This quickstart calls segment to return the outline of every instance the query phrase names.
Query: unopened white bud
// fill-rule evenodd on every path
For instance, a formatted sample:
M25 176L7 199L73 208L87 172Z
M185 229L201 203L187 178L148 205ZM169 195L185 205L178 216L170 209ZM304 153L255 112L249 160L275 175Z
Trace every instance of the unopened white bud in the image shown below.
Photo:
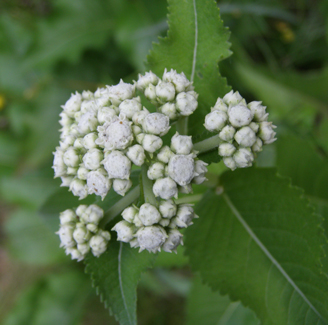
M82 93L82 98L85 100L89 100L94 99L94 95L93 92L89 91L85 91L85 89Z
M194 176L194 160L191 155L185 156L187 155L174 155L170 160L168 166L168 174L175 182L181 186L183 186L189 184Z
M177 206L174 202L174 201L170 199L171 200L164 200L160 202L159 206L159 210L163 218L171 218L175 216L177 211Z
M133 220L134 225L139 228L143 226L143 224L140 219L139 217L139 213L136 213L136 214Z
M77 249L84 257L90 250L90 248L89 243L78 243L77 245Z
M76 167L67 167L67 174L70 175L76 175L78 170L78 168Z
M266 107L262 105L261 106L262 102L258 101L255 101L251 102L247 105L248 107L252 112L254 116L254 120L259 122L266 121L268 116L268 113L266 113Z
M64 127L69 127L73 122L73 120L63 111L58 115L62 118L59 121L60 125Z
M86 223L91 223L97 225L98 225L99 221L103 218L104 214L104 211L98 206L94 204L91 205L87 207L87 208L81 217L81 220Z
M142 204L139 210L139 218L143 224L143 225L148 226L150 226L159 222L161 218L161 214L160 213L156 207L148 203Z
M56 152L54 152L53 168L55 173L55 177L59 177L67 175L66 174L67 166L65 165L63 160L64 152L64 151L57 148Z
M98 257L103 253L106 251L108 242L106 239L99 235L96 235L90 238L89 244L91 248L92 252L94 256Z
M128 150L126 154L129 159L136 165L139 166L143 165L144 162L146 158L144 150L142 146L137 144L133 146L128 148Z
M242 105L236 105L238 106L233 106L228 109L228 112L229 120L232 126L237 127L241 127L247 125L252 121L253 115L253 114L246 106Z
M122 152L115 150L114 150L107 155L103 161L104 168L106 169L109 178L122 179L129 179L130 175L131 166L131 162Z
M88 194L87 187L85 181L84 181L77 178L73 179L69 186L70 190L71 192L72 190L73 195L78 196L79 196L80 199L84 199Z
M60 141L60 148L63 150L65 150L72 146L73 146L74 143L76 139L76 136L72 135L66 135L64 139L60 139L63 141Z
M136 229L136 227L132 224L128 222L125 220L118 222L112 229L112 230L117 232L117 240L120 241L125 242L129 242L133 239Z
M171 69L168 73L166 68L163 75L163 81L170 82L175 86L177 92L182 92L186 90L186 89L189 90L190 85L191 87L191 82L188 80L183 72L180 74L175 70Z
M86 227L89 231L93 233L97 233L99 230L97 225L90 223L89 222L86 226Z
M143 132L141 131L143 131L141 127L134 125L131 126L133 134L136 136L141 133Z
M111 238L111 236L109 232L107 231L105 231L101 229L98 231L98 235L102 236L105 240L109 241Z
M240 168L250 167L251 166L254 159L254 157L252 153L247 149L245 148L240 148L233 156L233 158L236 163L236 166Z
M138 213L138 209L133 206L129 206L131 207L128 207L122 211L122 216L127 222L132 223L134 219L136 214Z
M261 122L260 125L259 132L259 136L263 141L264 144L269 144L275 141L277 139L275 138L276 132L273 131L273 128L276 128L276 126L272 125L272 122Z
M256 139L256 135L255 133L250 127L246 126L244 127L243 127L237 131L234 137L236 141L240 146L245 147L250 147L255 143Z
M144 92L145 96L150 102L154 102L156 98L156 86L152 84L150 84L145 88Z
M85 211L87 210L88 206L83 204L84 205L79 205L76 210L75 212L77 216L81 218Z
M151 134L145 134L142 141L142 145L145 150L151 153L152 153L161 148L163 144L163 142L161 138L155 135Z
M160 226L164 227L168 227L170 223L170 219L166 219L162 218L158 223Z
M95 194L101 196L102 200L104 199L111 187L111 182L108 178L104 169L99 169L98 170L89 172L87 175L87 181L88 193L91 194Z
M176 182L171 179L170 177L165 177L167 178L163 178L156 180L153 186L153 192L156 197L160 197L165 200L170 198L175 197L177 198L178 192L178 190Z
M66 166L71 167L76 167L78 166L80 162L80 158L79 155L74 147L69 147L65 152L63 156L63 162L64 162Z
M176 107L178 111L183 116L188 116L192 114L196 109L198 105L197 99L192 95L189 93L182 92L178 94L176 98Z
M192 138L191 136L187 136L179 135L177 131L176 134L172 137L171 142L171 149L177 154L183 155L187 155L190 154L190 153L193 148Z
M161 103L163 103L171 101L175 98L175 89L173 84L169 82L163 82L159 81L159 82L155 88L156 90L156 95Z
M123 80L120 80L120 83L114 86L107 87L108 93L108 95L112 103L112 104L117 106L123 101L126 99L129 99L135 96L135 86L127 83L124 83Z
M72 94L70 98L62 107L67 115L71 117L73 117L75 112L79 111L80 109L81 104L82 100L82 97L77 91L76 94Z
M176 254L177 253L176 250L177 248L180 244L183 245L182 239L183 235L176 229L170 229L168 233L168 237L162 247L163 250L171 253L173 250Z
M132 120L134 124L142 126L144 120L147 115L150 114L148 110L145 108L142 109L144 110L135 113L132 118Z
M93 99L91 100L84 100L81 104L81 111L83 114L88 111L95 111L97 107L96 103Z
M70 187L70 185L74 179L74 177L72 176L61 176L61 178L62 184L59 186L64 187Z
M235 160L231 157L223 157L223 161L226 166L227 167L231 169L231 170L235 170L237 167Z
M151 72L146 72L144 76L143 76L139 74L139 78L137 82L137 88L140 90L144 90L149 84L156 85L158 84L159 79L155 74L150 71Z
M263 142L262 141L260 138L256 138L256 140L252 147L252 151L254 152L258 152L262 151Z
M60 247L74 247L76 244L74 240L73 235L74 227L71 225L67 224L63 224L62 226L61 224L59 231L55 233L58 234L61 242Z
M219 155L223 157L227 157L232 156L232 155L236 150L235 146L230 143L221 143L218 150Z
M172 156L173 158L174 154L170 149L168 146L163 146L159 152L157 156L157 159L166 164L168 163L171 158Z
M68 209L60 213L60 224L62 225L71 223L75 223L77 220L77 218L75 213L72 209Z
M147 172L147 175L149 179L154 180L159 179L157 178L162 178L164 175L164 164L163 164L159 162L156 162L151 165L150 166Z
M213 110L212 112L206 115L205 119L205 123L204 125L206 129L213 132L214 131L219 131L225 126L227 119L227 115L225 112L217 110Z
M73 147L76 149L82 149L84 148L83 143L83 138L79 138L81 137L77 138L76 139L74 142Z
M115 192L122 196L124 196L128 190L132 187L132 181L128 179L115 179L113 182L113 188Z
M82 180L86 180L87 178L87 176L90 171L90 170L86 168L83 165L78 168L80 169L78 169L76 174L78 178Z
M194 212L193 207L192 209L191 205L186 204L182 204L180 205L179 205L176 217L172 219L173 226L174 225L175 225L181 228L185 228L193 224L192 221L194 218L198 218L198 217Z
M85 149L92 149L97 147L95 146L97 146L95 142L98 137L96 133L93 132L88 134L82 139L82 144Z
M106 123L102 126L98 126L99 137L96 141L96 144L103 146L106 150L121 149L125 149L132 143L133 139L131 124L128 120L123 118L113 117L111 121Z
M235 132L236 132L235 128L230 125L226 125L221 131L219 134L219 137L223 140L228 142L232 140L233 140Z
M173 120L177 118L178 116L175 104L171 102L167 102L159 108L159 111L169 117L170 120Z
M92 149L90 149L83 157L83 162L85 167L90 170L94 170L99 168L102 160L103 160L103 154L101 150L94 148Z
M88 230L87 230L83 224L79 223L76 227L73 233L73 237L76 242L76 243L80 244L84 243L89 240L91 236Z
M229 107L238 105L243 99L241 95L240 95L238 91L235 92L234 93L232 89L230 92L226 94L223 98L223 102L227 104Z
M224 102L221 98L218 98L216 102L216 103L212 109L211 107L211 111L217 110L222 111L226 113L227 113L228 109L227 105Z
M110 121L113 117L117 115L115 109L112 107L108 107L104 106L106 107L102 107L98 110L97 117L100 124L104 124L106 122Z
M166 134L169 130L170 128L169 121L169 117L163 114L159 113L151 113L146 116L143 122L143 129L148 133L149 133L162 136Z
M78 262L79 261L83 260L85 256L76 248L67 248L66 251L66 255L70 254L72 259L74 260L75 258Z
M160 250L161 247L165 241L167 237L167 235L164 229L160 226L149 226L147 227L143 227L139 229L136 235L137 235L138 243L140 247L140 251L144 250L145 249L149 251L155 253Z
M137 98L128 99L124 100L119 106L120 113L125 115L127 118L132 119L133 115L138 112L141 111L142 107L140 97L135 97Z
M254 122L251 122L249 125L249 126L256 134L258 132L259 128L259 124Z
M143 141L145 136L145 133L139 133L136 137L136 141L140 144L142 144Z
M205 176L205 175L207 172L208 171L206 166L208 165L208 164L201 160L196 160L195 163L194 167L195 169L195 173L194 171L195 176Z
M98 125L98 120L96 114L96 112L92 111L88 111L82 115L79 120L77 128L79 132L79 133L84 134L94 131L95 131Z

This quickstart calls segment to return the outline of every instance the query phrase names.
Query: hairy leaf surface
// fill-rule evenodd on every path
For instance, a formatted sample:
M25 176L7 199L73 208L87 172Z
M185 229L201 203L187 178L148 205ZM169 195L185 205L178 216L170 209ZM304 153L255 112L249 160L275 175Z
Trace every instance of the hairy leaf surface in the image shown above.
M314 214L306 199L302 198L302 192L290 186L288 180L277 177L274 169L249 169L224 173L221 179L221 184L224 190L221 195L217 195L214 191L210 191L198 205L196 211L200 218L186 232L186 246L192 267L200 272L204 281L223 294L229 294L232 300L241 300L243 304L253 309L263 324L328 324L328 289L327 278L321 272L322 243L326 242L320 226L320 218Z
M219 17L219 12L216 3L211 0L189 0L183 1L173 0L169 0L169 13L168 17L169 29L167 37L161 38L159 44L154 44L153 49L148 57L148 68L161 77L165 68L170 69L176 69L179 73L184 72L187 78L194 82L195 91L199 93L198 101L199 105L196 111L190 116L189 121L190 130L192 134L196 134L203 130L203 123L205 115L210 111L210 107L215 104L217 97L222 96L229 91L225 78L222 78L218 72L218 61L225 59L230 55L228 39L229 34Z
M112 240L109 244L107 251L98 258L89 254L85 260L86 266L86 271L91 277L93 284L105 305L115 316L121 325L129 325L137 323L136 316L136 289L141 273L151 266L156 256L147 252L138 253L138 250L130 247L129 244Z

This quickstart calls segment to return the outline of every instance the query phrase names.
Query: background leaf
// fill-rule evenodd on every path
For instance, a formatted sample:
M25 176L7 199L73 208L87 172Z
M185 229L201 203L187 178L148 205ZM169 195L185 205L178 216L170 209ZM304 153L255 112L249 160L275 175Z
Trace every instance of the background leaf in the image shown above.
M156 255L151 254L145 251L139 254L137 249L132 248L126 243L116 241L109 244L107 251L98 258L89 254L85 260L86 266L86 271L91 277L93 284L105 305L115 316L121 325L130 324L136 324L137 320L136 315L136 289L141 273L153 264Z
M154 44L153 49L148 57L148 61L147 68L151 70L159 76L163 74L165 68L170 69L176 69L179 73L184 72L187 78L194 82L195 91L199 93L198 101L199 105L196 111L190 116L189 121L190 131L192 135L197 134L203 129L203 123L204 117L209 111L211 106L215 104L217 97L222 96L229 91L226 80L219 75L218 70L218 61L225 59L230 55L228 39L229 34L219 17L219 12L216 3L211 0L189 0L185 1L169 0L169 12L168 19L169 29L167 38L161 38L159 44Z
M275 171L271 169L250 169L224 173L220 181L224 191L220 196L211 190L197 206L196 212L200 217L193 226L187 229L186 251L189 256L193 269L200 271L203 280L213 288L224 294L229 293L232 300L241 300L243 304L253 309L263 324L328 324L328 288L327 279L321 272L320 260L323 254L321 247L325 241L320 225L320 218L313 213L306 200L301 198L301 192L289 186L288 180L275 177Z

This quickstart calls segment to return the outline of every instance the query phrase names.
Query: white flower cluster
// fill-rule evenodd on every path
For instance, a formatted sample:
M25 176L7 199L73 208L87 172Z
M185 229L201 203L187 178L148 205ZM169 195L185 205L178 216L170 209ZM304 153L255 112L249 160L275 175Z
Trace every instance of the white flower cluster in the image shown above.
M124 242L129 242L132 247L140 247L139 251L146 250L155 253L162 249L167 252L176 252L177 247L182 243L182 235L178 229L187 227L192 224L192 219L198 218L190 204L184 204L176 205L173 200L164 200L159 203L158 208L148 203L141 205L139 209L135 206L131 206L125 209L122 213L123 220L117 223L113 228L117 233L117 240Z
M272 123L267 121L268 117L265 106L261 105L261 102L255 101L248 103L241 97L239 93L231 91L222 98L219 98L209 114L206 115L204 125L207 130L218 133L219 137L222 141L218 149L219 155L223 157L223 161L228 168L232 169L248 167L252 165L254 158L254 154L261 151L264 144L272 143L276 140L273 128L277 128Z
M147 173L148 178L154 181L153 192L155 196L165 200L178 197L178 192L187 193L192 193L192 183L200 184L206 180L205 174L207 173L206 163L200 160L196 159L196 154L193 150L193 144L190 136L183 136L176 133L171 140L171 147L163 146L151 163Z
M111 237L110 232L98 228L99 221L103 218L104 214L103 210L96 205L92 205L88 206L84 205L80 205L76 210L68 209L60 214L60 230L55 234L58 234L61 242L60 247L64 247L67 255L71 254L72 259L76 259L79 261L83 260L87 253L91 250L94 256L98 257L106 251L108 243Z
M143 92L146 98L157 107L158 111L166 115L172 120L174 120L181 116L189 116L194 112L198 105L197 99L198 95L194 90L192 84L183 73L179 74L173 69L169 72L165 69L162 79L158 78L153 72L147 72L144 76L140 75L136 85L137 89Z

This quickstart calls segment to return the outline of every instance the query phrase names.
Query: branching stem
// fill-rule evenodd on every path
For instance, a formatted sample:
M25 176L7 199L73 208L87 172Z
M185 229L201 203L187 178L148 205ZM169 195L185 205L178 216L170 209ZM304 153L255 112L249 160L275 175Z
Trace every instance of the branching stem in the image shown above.
M177 132L181 135L187 135L188 133L188 117L184 117L182 116L177 120L176 124L176 128Z
M199 153L203 153L209 151L218 147L222 142L222 141L219 136L220 135L216 135L211 137L194 144L193 149L199 152Z
M158 203L155 196L153 192L153 184L152 180L149 179L147 175L148 166L145 162L145 164L143 164L141 168L142 178L142 182L144 197L144 201L147 203L149 203L157 207L158 205Z

